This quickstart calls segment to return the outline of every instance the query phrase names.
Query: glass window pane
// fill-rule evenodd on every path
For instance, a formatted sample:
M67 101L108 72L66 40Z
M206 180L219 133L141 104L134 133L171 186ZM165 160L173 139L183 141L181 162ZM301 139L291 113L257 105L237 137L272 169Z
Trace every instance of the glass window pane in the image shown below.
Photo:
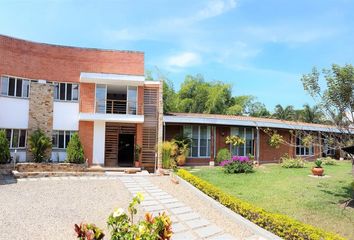
M191 137L192 133L191 126L184 126L183 129L183 136L186 137L191 138L192 136Z
M193 147L191 148L192 152L192 157L198 157L198 147Z
M7 77L1 77L1 95L3 95L7 96L8 94L9 78Z
M9 86L8 95L11 96L15 96L15 85L16 79L14 78L10 78L9 81Z
M22 79L17 79L16 88L16 96L18 97L22 97Z
M70 140L71 135L70 137L70 131L65 131L65 147L66 149Z
M6 134L6 137L9 143L9 147L11 147L11 137L12 133L11 129L7 129L5 130Z
M29 91L30 81L28 80L23 80L23 87L22 92L23 90L23 95L21 96L25 97L28 97L29 95Z
M106 109L106 85L98 84L96 86L96 112L99 113L105 113Z
M73 84L72 87L72 100L78 100L79 88L78 84Z
M241 156L245 156L244 145L240 145L239 147L238 145L238 155Z
M12 142L12 146L13 148L17 148L18 147L19 135L19 130L17 129L13 129Z
M137 87L135 87L129 86L128 89L127 100L128 98L128 114L136 114L137 104Z
M20 130L20 136L19 143L19 147L25 147L26 145L26 130Z
M60 148L64 148L64 131L59 131L58 146Z
M52 144L53 148L57 148L58 146L58 131L53 131L52 136Z
M200 156L203 157L207 156L207 147L200 147Z
M59 100L59 83L54 83L54 98L55 100Z
M68 83L66 85L66 100L71 101L72 99L72 84Z
M65 83L60 83L59 87L60 85L60 100L65 100L65 94L66 96L65 91Z

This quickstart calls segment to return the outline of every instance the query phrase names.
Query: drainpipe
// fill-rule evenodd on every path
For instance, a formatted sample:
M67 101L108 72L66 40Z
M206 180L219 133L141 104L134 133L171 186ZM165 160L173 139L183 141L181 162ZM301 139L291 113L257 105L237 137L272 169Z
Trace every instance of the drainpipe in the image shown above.
M256 128L257 134L256 132L257 136L256 134L257 139L256 146L256 158L259 165L260 146L260 139L259 128L256 122Z

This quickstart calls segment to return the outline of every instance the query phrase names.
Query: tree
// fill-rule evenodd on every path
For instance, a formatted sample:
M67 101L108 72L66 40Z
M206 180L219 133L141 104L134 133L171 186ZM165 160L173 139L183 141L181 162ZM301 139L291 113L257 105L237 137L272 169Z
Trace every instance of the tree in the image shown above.
M82 145L79 137L77 133L74 133L71 137L66 150L67 155L66 160L66 162L70 163L83 164L85 161L84 157L84 153Z
M42 162L46 160L48 156L47 155L47 150L52 146L51 141L51 139L47 136L45 134L42 130L38 129L35 131L30 135L28 143L29 143L29 151L32 153L34 162Z
M319 106L316 105L312 107L309 105L304 103L302 111L301 109L300 112L298 120L303 122L312 123L322 123L323 121L323 115L321 111L320 110Z
M254 99L254 97L249 95L242 95L240 96L236 96L231 98L230 107L226 110L226 114L233 115L240 115L247 114L247 110L252 103L252 102Z
M352 143L351 137L353 124L354 124L354 68L350 63L343 66L333 64L330 69L322 69L323 78L319 79L321 75L317 68L313 68L311 73L303 75L301 79L305 91L307 91L314 99L318 104L322 112L331 123L336 126L338 130L342 133L340 138L333 138L335 139L339 139L336 144L339 149L342 147ZM324 79L325 87L321 86L322 81ZM353 161L353 176L354 174L354 159Z
M10 153L9 146L9 142L6 136L5 130L0 130L0 164L5 164L9 162L11 158Z
M275 106L273 117L277 118L278 119L292 121L290 120L294 120L295 112L294 107L290 105L283 108L283 106L279 104Z
M251 103L249 107L248 106L249 115L253 117L268 117L270 116L270 112L269 112L264 104L260 102L253 102L255 103Z
M173 87L173 83L168 79L164 79L163 82L163 111L164 113L173 112L177 111L177 103L178 99Z
M229 84L225 84L221 82L217 82L215 83L210 85L208 89L208 99L206 103L205 104L205 108L204 113L218 114L222 114L225 113L225 106L227 106L230 104L231 94L231 87Z

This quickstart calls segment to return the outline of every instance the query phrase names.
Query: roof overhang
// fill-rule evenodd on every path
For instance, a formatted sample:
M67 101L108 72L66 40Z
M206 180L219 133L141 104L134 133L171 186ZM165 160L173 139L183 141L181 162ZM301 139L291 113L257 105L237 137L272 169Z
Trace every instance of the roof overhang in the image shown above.
M169 124L169 123L182 124L180 123L187 124L199 124L222 125L239 126L260 127L277 128L281 129L304 130L310 131L331 132L336 132L341 133L338 129L331 127L311 126L298 124L277 123L273 122L257 121L243 120L233 119L211 118L196 117L174 116L169 116L167 115L163 117L163 122Z
M102 121L109 122L128 123L143 123L144 121L144 115L121 114L113 114L95 113L80 113L79 116L79 120L84 121Z
M144 86L145 76L137 75L129 75L115 74L99 73L95 73L81 72L80 77L80 82L86 83L107 84L121 85L138 86Z

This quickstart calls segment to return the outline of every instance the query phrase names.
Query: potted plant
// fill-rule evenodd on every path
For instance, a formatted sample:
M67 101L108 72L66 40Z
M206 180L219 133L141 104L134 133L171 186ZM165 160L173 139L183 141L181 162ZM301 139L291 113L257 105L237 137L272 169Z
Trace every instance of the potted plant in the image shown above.
M322 167L322 161L318 159L315 161L315 165L312 169L312 171L313 175L318 176L323 176L324 170Z
M136 144L135 147L135 159L134 163L135 167L140 167L140 157L141 149L140 145Z

